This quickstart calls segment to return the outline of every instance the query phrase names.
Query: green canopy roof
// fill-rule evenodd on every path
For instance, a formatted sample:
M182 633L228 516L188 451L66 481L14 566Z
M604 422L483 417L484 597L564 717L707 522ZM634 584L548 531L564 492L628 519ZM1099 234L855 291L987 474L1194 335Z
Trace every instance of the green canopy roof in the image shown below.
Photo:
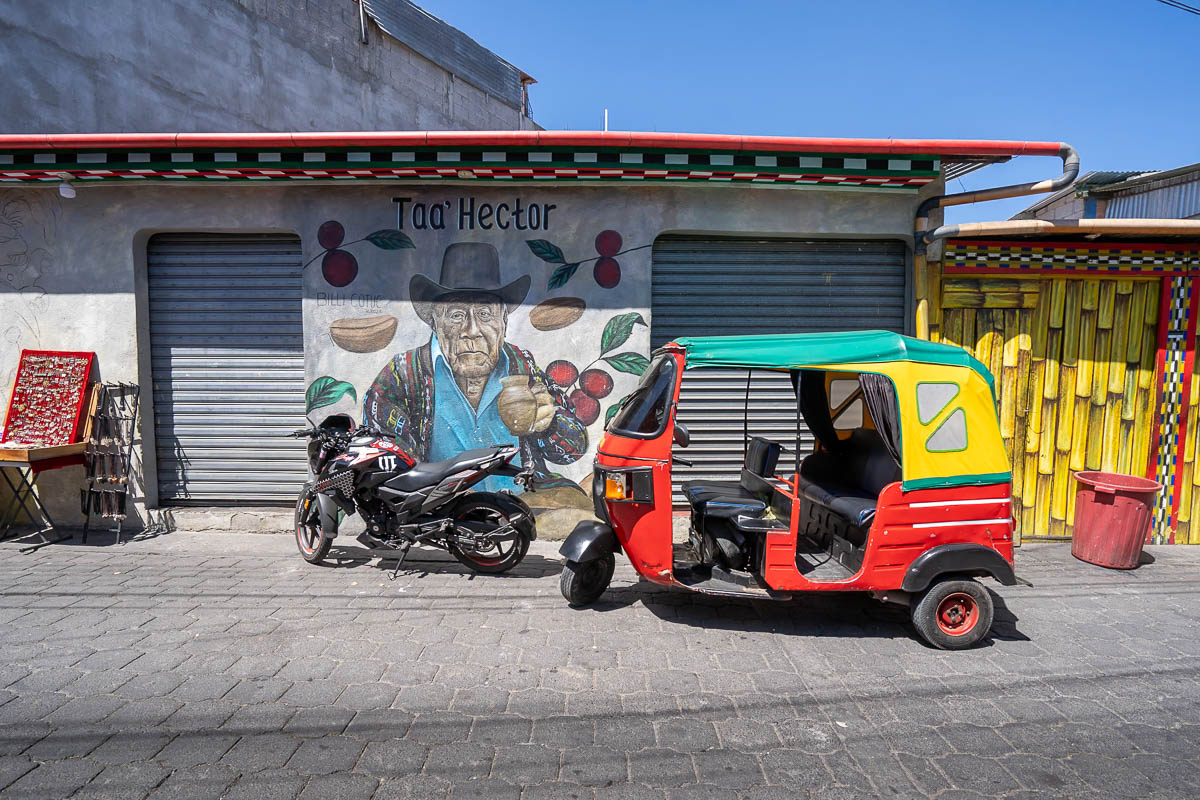
M961 347L931 342L881 330L738 336L686 337L675 340L686 349L685 367L726 367L786 369L846 363L902 361L966 367L980 374L994 391L993 377L986 367Z

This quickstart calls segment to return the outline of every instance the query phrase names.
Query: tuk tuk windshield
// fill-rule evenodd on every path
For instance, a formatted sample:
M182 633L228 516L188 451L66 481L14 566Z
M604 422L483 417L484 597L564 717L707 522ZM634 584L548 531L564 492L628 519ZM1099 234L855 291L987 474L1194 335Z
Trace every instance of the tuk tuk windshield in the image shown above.
M667 354L662 354L653 361L637 387L625 401L608 428L614 433L641 438L653 438L663 433L669 416L669 405L674 394L676 374L676 363L674 358Z

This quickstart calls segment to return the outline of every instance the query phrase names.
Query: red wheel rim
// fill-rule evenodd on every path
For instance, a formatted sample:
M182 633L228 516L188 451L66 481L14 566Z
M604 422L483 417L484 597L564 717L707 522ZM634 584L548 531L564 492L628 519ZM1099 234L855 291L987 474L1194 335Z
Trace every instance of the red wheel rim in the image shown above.
M978 621L979 615L978 604L972 596L964 592L956 592L949 595L940 602L937 609L936 620L941 631L952 636L958 636L965 635L973 629Z

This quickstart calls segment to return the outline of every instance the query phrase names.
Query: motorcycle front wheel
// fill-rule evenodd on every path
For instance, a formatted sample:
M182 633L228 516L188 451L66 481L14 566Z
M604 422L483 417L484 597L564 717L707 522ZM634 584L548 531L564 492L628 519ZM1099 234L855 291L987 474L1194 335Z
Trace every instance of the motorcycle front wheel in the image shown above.
M460 562L476 572L488 574L498 574L506 572L517 566L526 555L532 538L529 532L533 520L519 520L520 514L510 505L491 499L487 493L473 493L462 499L454 508L451 515L455 523L479 532L501 528L514 522L512 536L499 541L484 542L472 549L453 545L449 547L449 552Z
M310 489L303 489L297 499L294 523L294 527L298 549L304 560L311 564L321 564L330 550L332 539L322 535L317 511L315 494Z

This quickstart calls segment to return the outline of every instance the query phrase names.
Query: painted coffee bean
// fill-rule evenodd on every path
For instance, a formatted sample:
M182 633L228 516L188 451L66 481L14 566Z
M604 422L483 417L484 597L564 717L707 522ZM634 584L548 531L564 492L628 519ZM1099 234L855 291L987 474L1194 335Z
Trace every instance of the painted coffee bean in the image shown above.
M580 319L586 307L584 299L573 297L558 297L548 299L540 303L532 309L529 315L530 324L537 330L546 331L561 329Z
M378 351L388 345L397 331L398 319L390 314L370 317L340 319L330 323L329 330L331 339L341 348L350 352L367 353Z

